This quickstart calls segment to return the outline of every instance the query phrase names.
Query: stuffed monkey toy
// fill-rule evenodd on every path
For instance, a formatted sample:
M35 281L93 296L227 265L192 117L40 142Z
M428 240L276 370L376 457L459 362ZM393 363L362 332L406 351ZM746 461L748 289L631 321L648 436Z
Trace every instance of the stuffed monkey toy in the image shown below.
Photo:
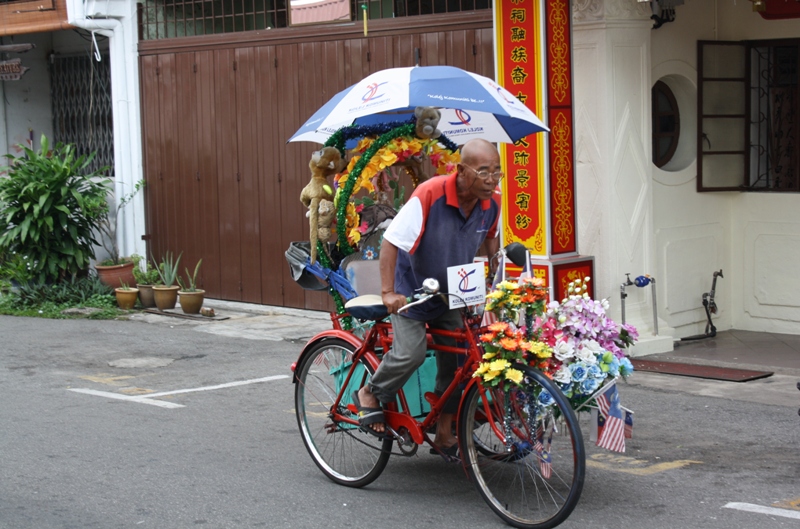
M417 136L422 139L433 139L437 138L441 135L441 131L436 128L441 118L441 113L436 109L432 107L415 107L416 124L415 131Z
M312 175L311 180L303 189L300 196L300 200L309 210L308 214L310 231L310 260L312 264L316 262L319 219L320 200L332 198L332 191L327 179L329 175L339 173L346 165L346 160L342 159L341 155L335 147L323 147L323 150L313 152L309 165Z
M324 243L328 242L330 239L332 234L332 230L331 226L334 221L336 214L336 209L333 202L325 199L321 199L318 208L318 240Z

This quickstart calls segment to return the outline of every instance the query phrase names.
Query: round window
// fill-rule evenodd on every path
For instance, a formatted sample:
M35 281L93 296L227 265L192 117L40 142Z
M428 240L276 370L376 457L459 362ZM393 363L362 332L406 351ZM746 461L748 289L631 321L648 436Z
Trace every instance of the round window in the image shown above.
M652 89L652 138L653 144L652 149L654 165L661 168L671 160L678 146L680 131L680 118L678 106L675 96L667 84L662 81L657 81Z

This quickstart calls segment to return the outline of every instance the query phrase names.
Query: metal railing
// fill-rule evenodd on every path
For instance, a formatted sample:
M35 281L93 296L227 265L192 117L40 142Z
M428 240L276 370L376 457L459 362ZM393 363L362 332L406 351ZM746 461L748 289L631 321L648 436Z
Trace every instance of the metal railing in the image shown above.
M139 6L140 40L147 40L286 28L290 26L291 14L291 0L144 0ZM350 0L350 21L363 20L363 6L367 6L369 20L491 9L491 0Z

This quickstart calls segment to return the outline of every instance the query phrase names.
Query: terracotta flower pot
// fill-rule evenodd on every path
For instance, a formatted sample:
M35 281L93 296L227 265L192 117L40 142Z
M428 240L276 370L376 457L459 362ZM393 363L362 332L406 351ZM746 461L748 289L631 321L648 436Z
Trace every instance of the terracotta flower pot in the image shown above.
M117 301L119 308L125 310L129 310L133 309L138 296L139 290L135 288L124 289L120 288L116 288L115 293Z
M191 314L198 314L203 304L205 290L197 290L193 292L185 291L179 291L179 302L184 313Z
M158 309L163 311L165 310L172 309L176 306L179 286L154 286L152 287L154 295L155 303Z
M135 279L133 275L133 262L127 262L119 264L107 266L95 265L99 280L104 284L112 288L118 288L122 287L122 283L131 286L135 284Z
M139 291L139 298L140 302L144 308L151 308L156 307L156 305L154 297L154 293L152 285L143 285L137 284Z

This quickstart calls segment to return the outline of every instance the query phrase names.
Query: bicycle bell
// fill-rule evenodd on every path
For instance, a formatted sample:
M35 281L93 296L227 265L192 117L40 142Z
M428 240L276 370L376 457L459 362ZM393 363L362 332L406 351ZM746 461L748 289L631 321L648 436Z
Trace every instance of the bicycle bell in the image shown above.
M425 294L429 295L433 295L439 292L440 285L438 281L434 278L428 278L423 281L422 285L422 289Z

